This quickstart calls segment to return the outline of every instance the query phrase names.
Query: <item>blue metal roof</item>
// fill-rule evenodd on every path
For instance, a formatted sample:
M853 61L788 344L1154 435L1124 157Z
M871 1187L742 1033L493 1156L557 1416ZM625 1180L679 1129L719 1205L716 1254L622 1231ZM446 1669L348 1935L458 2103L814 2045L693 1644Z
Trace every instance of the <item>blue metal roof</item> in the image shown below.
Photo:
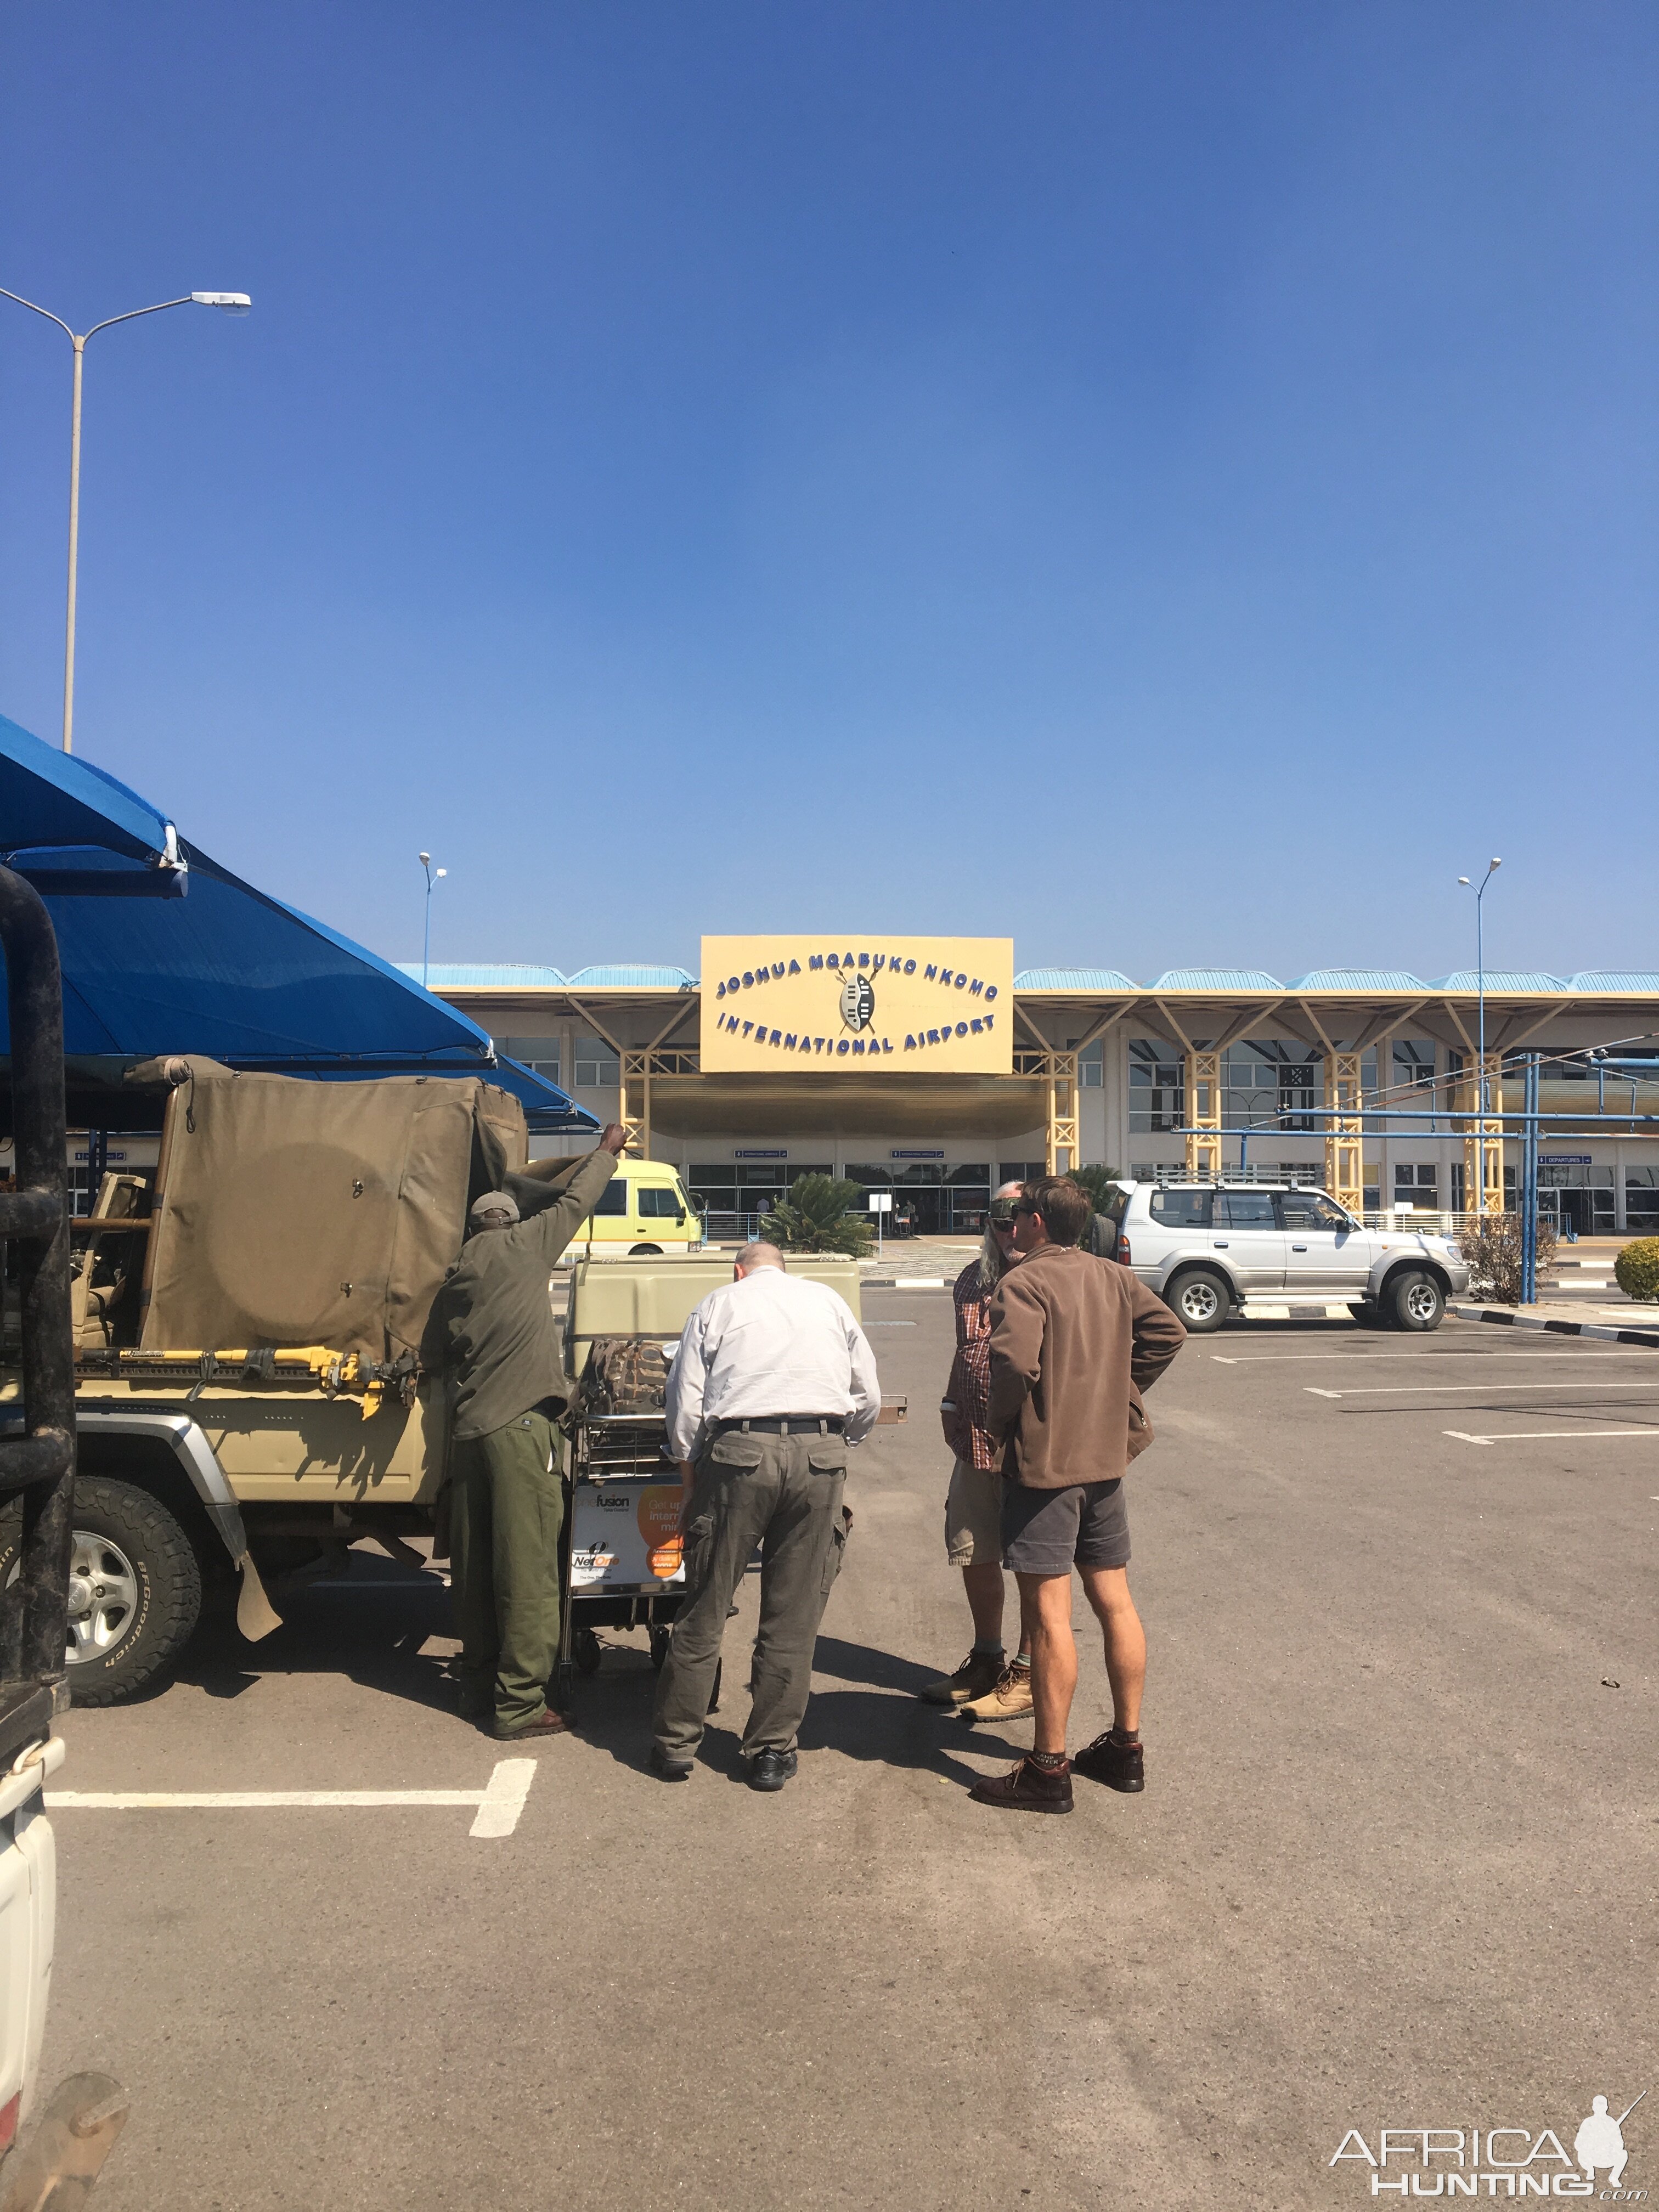
M571 988L659 988L695 989L697 980L682 968L672 966L617 964L588 966L574 972L567 980Z
M1486 970L1483 985L1486 994L1508 993L1552 995L1568 994L1573 987L1559 976L1543 971L1504 972ZM1480 971L1462 970L1433 980L1431 989L1458 994L1475 994L1480 988Z
M490 1039L482 1029L362 946L246 884L182 839L160 811L106 775L0 717L0 858L37 885L55 925L63 972L66 1054L115 1062L192 1052L237 1066L310 1075L428 1071L501 1080L544 1115L542 1126L593 1126L564 1094L537 1077L497 1070ZM0 1002L0 1053L10 1050L6 1011Z
M1155 990L1182 991L1207 990L1236 993L1257 991L1281 993L1285 987L1265 971L1217 969L1176 969L1164 971L1150 988Z
M1597 971L1578 971L1569 981L1574 992L1638 994L1659 997L1659 974L1648 972Z
M1297 991L1346 991L1358 993L1419 993L1429 988L1410 971L1337 968L1316 969L1291 981L1289 988Z
M500 989L563 988L568 977L556 968L530 963L430 963L427 970L429 988L435 991L454 988ZM422 974L422 963L397 963L399 972L419 982Z
M1018 972L1014 978L1014 988L1023 990L1086 991L1109 992L1139 990L1139 985L1119 971L1098 968L1078 969L1037 968Z

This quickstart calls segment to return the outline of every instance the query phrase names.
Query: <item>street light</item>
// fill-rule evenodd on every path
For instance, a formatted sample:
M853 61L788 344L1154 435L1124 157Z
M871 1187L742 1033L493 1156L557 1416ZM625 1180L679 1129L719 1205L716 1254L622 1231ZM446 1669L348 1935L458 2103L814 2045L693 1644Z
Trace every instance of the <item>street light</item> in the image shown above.
M423 939L422 981L423 988L428 987L429 957L430 902L434 882L447 876L444 867L432 868L430 854L423 851L417 855L425 872L426 881L425 906L425 926Z
M1480 1066L1480 1110L1484 1115L1488 1110L1489 1102L1485 1047L1483 906L1484 892L1493 874L1502 865L1501 858L1493 857L1490 861L1487 871L1477 890L1478 1026ZM1474 887L1468 877L1459 877L1458 883L1466 887Z
M210 305L230 315L245 315L251 307L251 297L242 293L199 292L110 318L79 336L54 313L1 287L0 295L55 323L70 338L74 350L64 691L62 749L68 754L72 749L72 735L78 547L78 514L83 350L90 337L113 325L188 304Z

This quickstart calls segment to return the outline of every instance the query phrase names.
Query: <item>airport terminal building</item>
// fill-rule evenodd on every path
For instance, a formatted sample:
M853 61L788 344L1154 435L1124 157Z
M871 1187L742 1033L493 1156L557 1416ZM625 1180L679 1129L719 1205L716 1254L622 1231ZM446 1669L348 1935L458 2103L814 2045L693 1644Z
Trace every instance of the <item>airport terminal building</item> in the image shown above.
M1582 1234L1659 1233L1659 973L1457 973L1428 981L1397 970L1317 969L1287 982L1255 970L1174 969L1141 983L1111 968L1016 969L1011 939L771 936L704 938L700 977L672 966L433 965L430 988L489 1030L501 1051L544 1071L602 1119L626 1120L641 1153L674 1163L700 1206L719 1214L752 1215L801 1174L821 1170L894 1194L921 1233L974 1231L999 1181L1093 1162L1142 1177L1166 1171L1312 1178L1367 1213L1403 1206L1449 1216L1512 1203L1522 1146L1497 1114L1521 1112L1526 1061L1539 1057L1543 1215ZM1478 1077L1483 1009L1489 1105L1482 1120Z

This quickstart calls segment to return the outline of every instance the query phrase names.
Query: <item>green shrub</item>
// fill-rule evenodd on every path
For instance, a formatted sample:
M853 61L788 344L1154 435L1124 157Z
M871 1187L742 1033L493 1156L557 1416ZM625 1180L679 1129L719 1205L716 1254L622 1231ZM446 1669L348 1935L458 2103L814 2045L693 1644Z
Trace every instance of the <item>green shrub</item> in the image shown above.
M1614 1271L1619 1286L1633 1300L1659 1302L1659 1237L1639 1239L1623 1247L1617 1256Z
M1470 1292L1477 1299L1497 1304L1519 1304L1522 1294L1522 1221L1518 1212L1480 1216L1466 1229L1459 1241L1459 1249L1470 1268ZM1550 1224L1540 1221L1537 1230L1536 1267L1540 1274L1555 1254L1556 1234Z
M1113 1188L1119 1178L1116 1169L1103 1164L1091 1164L1070 1170L1071 1178L1089 1194L1097 1212L1104 1212Z
M786 1250L841 1254L860 1258L871 1250L873 1238L867 1218L848 1210L864 1196L860 1184L819 1174L799 1176L792 1186L788 1197L760 1219L759 1236Z

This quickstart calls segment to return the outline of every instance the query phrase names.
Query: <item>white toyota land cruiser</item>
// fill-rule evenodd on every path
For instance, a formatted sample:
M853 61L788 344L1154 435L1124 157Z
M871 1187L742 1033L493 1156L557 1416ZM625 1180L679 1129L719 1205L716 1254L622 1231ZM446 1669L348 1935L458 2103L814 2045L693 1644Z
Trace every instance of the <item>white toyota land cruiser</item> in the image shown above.
M1452 1239L1412 1230L1369 1230L1323 1191L1297 1184L1230 1183L1123 1182L1115 1186L1104 1212L1117 1231L1116 1256L1170 1306L1190 1332L1211 1332L1247 1300L1345 1302L1360 1315L1377 1314L1401 1329L1425 1332L1439 1326L1447 1298L1467 1292L1469 1272Z

